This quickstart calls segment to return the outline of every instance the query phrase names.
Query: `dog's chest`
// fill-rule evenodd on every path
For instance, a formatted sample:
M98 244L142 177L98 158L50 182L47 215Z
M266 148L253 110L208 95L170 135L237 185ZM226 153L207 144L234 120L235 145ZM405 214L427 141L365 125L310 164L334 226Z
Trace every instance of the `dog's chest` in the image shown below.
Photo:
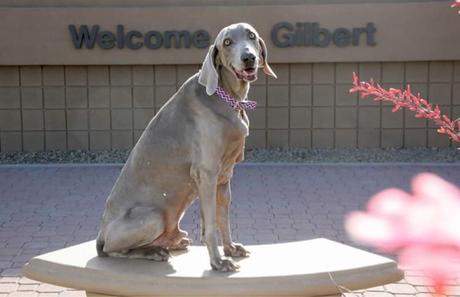
M241 137L247 137L249 134L249 121L245 111L243 110L235 112L235 115L232 120L233 125L232 126L233 130L232 132L236 135L234 136L238 138Z

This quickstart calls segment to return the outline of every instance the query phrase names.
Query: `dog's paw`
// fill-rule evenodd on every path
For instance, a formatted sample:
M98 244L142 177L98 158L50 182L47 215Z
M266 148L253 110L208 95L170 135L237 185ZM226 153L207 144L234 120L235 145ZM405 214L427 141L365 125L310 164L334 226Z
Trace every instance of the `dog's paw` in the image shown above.
M231 245L224 247L224 252L225 256L238 257L248 257L250 253L250 252L246 250L243 246L243 245L236 243L232 243Z
M188 238L182 238L178 243L170 248L172 250L185 250L192 244L192 240Z
M233 260L224 258L220 258L215 261L212 261L211 264L212 269L216 271L223 272L233 272L239 270L240 266L236 264Z
M155 261L160 262L164 262L169 260L170 254L168 250L162 247L156 246L157 247L152 247L144 251L144 255L146 259Z

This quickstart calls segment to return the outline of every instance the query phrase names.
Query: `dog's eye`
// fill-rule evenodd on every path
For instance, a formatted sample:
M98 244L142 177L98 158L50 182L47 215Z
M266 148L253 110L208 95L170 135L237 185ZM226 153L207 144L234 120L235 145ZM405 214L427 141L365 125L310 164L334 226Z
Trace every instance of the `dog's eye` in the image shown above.
M231 45L232 43L233 42L229 39L225 39L224 41L224 45L227 46Z
M249 33L249 38L251 39L255 39L255 34L252 32Z

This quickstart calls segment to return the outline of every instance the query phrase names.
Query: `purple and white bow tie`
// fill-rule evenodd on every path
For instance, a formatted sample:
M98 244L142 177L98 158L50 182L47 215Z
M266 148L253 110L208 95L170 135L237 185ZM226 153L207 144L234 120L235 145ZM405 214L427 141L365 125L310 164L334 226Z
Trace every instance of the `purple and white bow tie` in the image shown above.
M222 87L218 86L216 90L216 94L224 101L232 107L233 109L238 110L254 110L256 107L257 103L256 101L244 100L240 101L234 98L225 92L225 91Z

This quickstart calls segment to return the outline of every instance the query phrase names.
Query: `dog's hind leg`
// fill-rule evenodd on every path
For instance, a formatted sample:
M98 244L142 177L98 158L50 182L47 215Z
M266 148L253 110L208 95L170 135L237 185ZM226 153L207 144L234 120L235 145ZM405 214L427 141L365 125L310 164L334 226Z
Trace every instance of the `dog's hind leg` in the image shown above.
M99 233L96 240L96 245L97 253L99 257L106 257L109 255L103 251L104 246L104 242L102 238L101 232L99 232Z
M113 252L109 253L109 256L114 257L118 257L136 259L144 259L156 261L160 262L161 261L166 261L169 259L170 255L169 251L166 248L158 246L145 246L147 247L142 247L122 252Z
M164 219L162 214L152 207L134 207L129 209L123 214L106 225L99 235L97 242L97 246L100 255L105 255L117 257L144 258L152 260L165 261L169 255L166 249L162 247L149 245L164 232Z

